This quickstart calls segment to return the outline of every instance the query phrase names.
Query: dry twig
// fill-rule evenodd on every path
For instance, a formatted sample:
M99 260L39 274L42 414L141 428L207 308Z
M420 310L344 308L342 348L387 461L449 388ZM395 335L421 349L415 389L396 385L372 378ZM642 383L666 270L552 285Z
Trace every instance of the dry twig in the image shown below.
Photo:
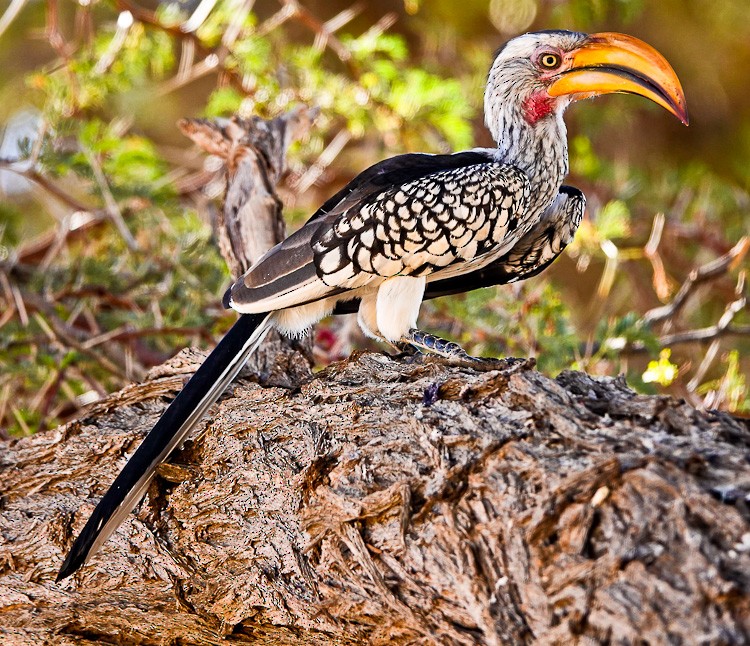
M671 302L666 305L650 310L644 315L643 320L646 324L651 325L661 322L667 322L678 314L689 298L701 284L724 275L740 264L750 249L750 236L745 236L724 255L693 270Z

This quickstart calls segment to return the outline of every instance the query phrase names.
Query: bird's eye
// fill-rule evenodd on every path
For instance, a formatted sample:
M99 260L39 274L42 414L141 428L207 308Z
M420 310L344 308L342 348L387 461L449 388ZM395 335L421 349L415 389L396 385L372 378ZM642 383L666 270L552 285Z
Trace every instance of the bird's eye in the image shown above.
M540 55L538 59L540 66L546 69L556 69L561 63L561 59L559 55L555 53L549 52L545 52Z

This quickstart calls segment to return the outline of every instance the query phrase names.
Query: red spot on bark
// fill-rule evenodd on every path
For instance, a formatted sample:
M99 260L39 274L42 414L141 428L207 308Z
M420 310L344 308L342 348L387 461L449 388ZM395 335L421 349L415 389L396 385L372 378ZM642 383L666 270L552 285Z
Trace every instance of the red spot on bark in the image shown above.
M523 112L525 120L532 126L542 118L552 113L553 109L553 98L546 94L546 92L538 92L530 96L525 102L523 106Z

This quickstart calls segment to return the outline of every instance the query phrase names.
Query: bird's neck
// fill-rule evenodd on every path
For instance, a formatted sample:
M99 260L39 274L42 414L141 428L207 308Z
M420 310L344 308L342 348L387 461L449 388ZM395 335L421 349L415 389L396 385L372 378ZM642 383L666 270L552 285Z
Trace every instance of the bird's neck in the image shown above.
M492 123L492 133L498 145L497 157L499 161L513 165L522 170L528 175L531 185L531 209L541 211L554 199L564 178L568 173L568 158L566 129L561 112L550 112L535 120L533 115L522 109L504 111L496 116Z

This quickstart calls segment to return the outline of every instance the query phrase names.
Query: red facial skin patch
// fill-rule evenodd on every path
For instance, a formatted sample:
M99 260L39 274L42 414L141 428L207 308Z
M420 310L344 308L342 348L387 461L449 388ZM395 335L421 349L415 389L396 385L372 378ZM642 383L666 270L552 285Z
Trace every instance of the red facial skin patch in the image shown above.
M526 121L531 125L535 124L544 117L552 113L553 109L553 103L554 99L542 91L531 95L524 103L523 108L523 115Z

